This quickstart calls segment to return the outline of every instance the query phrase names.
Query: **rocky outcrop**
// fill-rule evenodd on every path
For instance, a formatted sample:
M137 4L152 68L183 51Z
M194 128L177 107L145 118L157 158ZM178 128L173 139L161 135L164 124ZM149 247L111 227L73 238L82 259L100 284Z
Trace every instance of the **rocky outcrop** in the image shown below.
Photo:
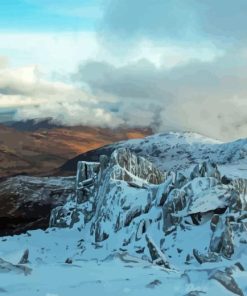
M65 178L45 177L42 178L36 177L19 176L4 180L0 184L0 236L7 235L18 234L28 230L42 228L40 229L45 229L49 227L50 214L52 209L63 205L71 194L74 194L75 181L74 177Z
M85 234L91 238L91 244L98 248L103 248L109 244L116 245L115 249L124 252L130 251L140 256L148 256L153 263L171 268L165 256L167 250L172 249L176 246L178 257L183 255L183 247L176 243L177 236L182 232L186 232L195 227L207 227L208 236L202 251L192 247L184 260L188 264L195 260L201 264L208 263L216 263L226 259L230 260L234 256L236 247L244 238L246 234L246 182L242 180L232 180L228 178L227 182L222 178L216 164L208 162L196 165L188 176L180 172L162 172L147 160L136 155L127 149L120 149L113 152L112 157L100 156L100 163L78 163L77 185L76 190L77 194L64 205L53 210L51 217L50 225L57 227L76 227L82 231L90 230L90 234ZM156 234L152 240L150 235Z
M136 155L129 150L124 148L120 148L122 149L117 150L112 154L111 159L111 166L113 167L112 171L111 178L117 180L122 180L128 182L146 182L152 184L159 184L163 182L165 178L165 174L158 169L150 162L144 158Z

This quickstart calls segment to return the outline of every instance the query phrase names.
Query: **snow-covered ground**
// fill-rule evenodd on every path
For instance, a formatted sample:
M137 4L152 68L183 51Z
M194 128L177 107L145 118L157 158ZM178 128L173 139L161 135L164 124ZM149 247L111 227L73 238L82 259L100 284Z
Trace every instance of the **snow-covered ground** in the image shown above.
M208 275L213 267L209 264L202 267L198 266L192 268L188 265L182 270L168 270L137 258L125 255L122 259L117 256L113 256L104 260L100 259L93 259L93 256L97 257L97 252L91 254L92 258L85 255L81 255L77 248L77 243L81 238L81 233L77 230L59 229L51 229L47 232L39 231L31 231L29 235L25 235L3 238L1 241L1 249L0 256L11 263L16 264L21 257L24 250L29 247L30 255L30 263L26 265L32 269L31 274L27 275L13 271L6 273L0 269L0 292L4 295L35 296L56 296L105 295L109 296L122 295L144 296L153 295L161 296L166 295L176 296L185 295L193 291L197 291L201 294L190 294L193 295L234 295L221 286L216 280L208 280ZM237 278L239 286L247 292L247 272L235 272L235 278ZM190 245L193 240L199 241L203 239L203 233L191 233L191 237L179 238L183 245ZM74 262L66 265L65 260L70 257ZM175 248L173 252L178 252Z

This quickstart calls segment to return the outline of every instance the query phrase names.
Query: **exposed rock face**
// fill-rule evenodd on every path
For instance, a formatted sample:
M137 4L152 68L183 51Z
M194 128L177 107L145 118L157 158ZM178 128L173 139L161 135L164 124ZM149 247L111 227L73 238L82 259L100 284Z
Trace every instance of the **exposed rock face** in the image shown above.
M243 179L223 181L216 164L204 162L194 167L191 174L187 176L180 172L162 172L146 159L137 156L127 149L120 149L113 152L112 157L102 156L99 163L86 163L82 162L78 164L77 185L77 195L71 198L64 206L54 209L51 216L50 225L58 227L78 227L88 237L92 240L91 244L98 248L111 245L115 246L114 250L135 252L139 256L148 256L153 263L170 268L166 255L167 250L172 250L176 244L176 237L182 232L187 233L191 228L200 227L207 225L209 236L203 250L199 250L191 248L186 260L187 264L196 259L200 264L209 263L216 263L226 259L230 259L234 256L236 245L247 240L246 233L247 226L245 221L247 217L246 210L246 183ZM178 256L183 255L183 248L176 246Z
M113 166L113 170L112 173L111 178L117 180L122 180L128 182L136 182L140 179L151 184L159 184L164 181L165 175L159 170L150 162L144 158L136 155L129 150L124 148L122 148L113 153L111 159L111 166Z
M65 203L69 195L74 193L75 179L74 177L64 178L44 178L21 176L10 178L5 180L0 183L0 198L1 202L0 209L0 235L9 235L21 233L27 230L40 228L45 229L49 226L50 211L54 208Z
M182 219L189 216L194 220L194 223L200 224L201 219L202 221L201 213L205 213L212 212L217 209L225 209L231 196L230 188L221 184L215 178L209 177L201 177L199 176L189 182L180 189L173 189L169 194L163 206L163 212L164 232L170 232L174 228L181 223ZM197 218L196 214L200 215Z

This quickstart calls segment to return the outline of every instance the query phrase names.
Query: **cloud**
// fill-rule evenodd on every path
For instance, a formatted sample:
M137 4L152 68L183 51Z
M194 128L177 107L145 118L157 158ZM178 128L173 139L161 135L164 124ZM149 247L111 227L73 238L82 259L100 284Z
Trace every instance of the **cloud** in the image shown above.
M54 121L70 126L80 124L98 126L98 125L105 126L116 125L121 124L121 119L115 118L113 114L100 107L98 99L89 93L70 84L54 81L49 81L43 78L37 66L32 66L23 68L6 68L0 70L0 108L16 108L15 120L20 120L52 117Z
M247 91L246 87L247 79L246 69L247 65L246 50L236 50L209 62L195 60L187 63L178 65L170 69L159 67L147 60L142 60L119 67L103 62L87 62L80 66L78 71L72 78L87 84L97 98L110 97L114 99L115 114L129 125L144 125L151 126L159 131L170 130L190 130L221 139L230 139L246 136L247 124ZM109 104L104 106L109 109Z
M4 56L0 56L0 69L7 67L8 63L9 63L8 58Z
M239 0L238 5L232 1L214 0L199 1L195 0L182 1L178 0L107 0L98 34L90 32L66 33L0 34L0 48L3 53L11 53L15 60L14 69L0 61L0 107L17 107L16 119L23 119L53 117L55 121L70 125L82 124L87 125L116 127L121 125L136 126L150 126L158 131L179 130L190 130L220 139L227 140L246 136L247 124L247 71L247 35L246 30L247 20L245 13L247 4L245 0ZM46 0L47 8L53 10L58 14L76 14L81 17L89 17L98 6L80 6L79 0L68 6L65 1L53 1L51 7ZM44 69L50 75L42 75ZM23 66L31 63L35 66Z

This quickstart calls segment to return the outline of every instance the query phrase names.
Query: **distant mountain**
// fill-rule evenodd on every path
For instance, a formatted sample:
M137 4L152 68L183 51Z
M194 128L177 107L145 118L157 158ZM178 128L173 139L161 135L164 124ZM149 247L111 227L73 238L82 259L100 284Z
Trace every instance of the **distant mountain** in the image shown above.
M52 172L68 160L76 156L89 150L95 149L110 143L126 139L137 138L141 138L152 133L150 129L130 129L126 128L116 129L98 128L83 126L68 127L60 126L54 126L47 121L39 122L30 121L22 123L20 122L6 125L0 124L0 177L12 176L17 174L40 175L46 175L55 174Z
M56 124L52 122L52 118L48 118L43 120L36 119L32 119L24 121L14 121L3 123L5 125L13 128L19 131L36 131L42 129L51 129L57 127L62 127L62 125Z

